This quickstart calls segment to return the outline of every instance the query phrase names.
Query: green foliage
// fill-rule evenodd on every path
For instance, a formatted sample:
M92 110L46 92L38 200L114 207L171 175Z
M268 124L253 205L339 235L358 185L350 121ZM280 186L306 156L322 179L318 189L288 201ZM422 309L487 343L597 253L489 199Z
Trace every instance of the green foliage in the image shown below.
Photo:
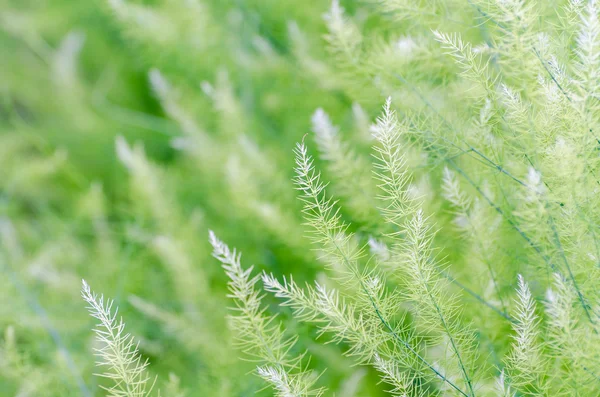
M0 394L10 396L324 396L595 396L600 394L600 228L599 162L600 136L600 6L596 0L320 0L304 3L267 0L93 0L89 2L0 0L0 222ZM113 299L96 296L82 278Z

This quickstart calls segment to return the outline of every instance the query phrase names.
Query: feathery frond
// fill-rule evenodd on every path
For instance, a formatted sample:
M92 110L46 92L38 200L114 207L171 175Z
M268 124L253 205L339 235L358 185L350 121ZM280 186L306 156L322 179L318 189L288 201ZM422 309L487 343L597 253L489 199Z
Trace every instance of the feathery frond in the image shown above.
M260 292L254 288L259 276L251 277L252 267L244 270L241 265L241 254L231 250L210 231L209 240L213 248L213 256L220 261L226 274L230 278L229 285L230 296L235 302L234 314L230 316L230 325L242 350L257 363L257 374L266 381L270 383L275 390L277 396L286 397L319 396L323 393L322 389L312 388L318 377L310 371L302 369L302 356L292 357L290 351L297 341L296 337L286 337L280 326L275 322L275 318L265 314L265 310L262 306Z
M93 293L89 285L82 279L82 297L87 302L90 315L100 321L94 329L99 347L94 349L96 357L98 358L97 365L105 370L97 376L109 379L113 383L109 386L101 386L108 392L110 397L146 397L150 395L154 382L147 373L148 361L143 361L134 338L131 334L125 332L125 324L122 319L117 319L118 310L113 308L113 301Z
M540 340L540 334L539 327L540 321L535 312L535 303L530 290L523 277L519 274L517 292L517 311L515 315L517 322L514 326L515 334L511 353L506 362L510 383L514 388L524 394L545 395L550 392L545 378L546 374L545 369L546 361Z

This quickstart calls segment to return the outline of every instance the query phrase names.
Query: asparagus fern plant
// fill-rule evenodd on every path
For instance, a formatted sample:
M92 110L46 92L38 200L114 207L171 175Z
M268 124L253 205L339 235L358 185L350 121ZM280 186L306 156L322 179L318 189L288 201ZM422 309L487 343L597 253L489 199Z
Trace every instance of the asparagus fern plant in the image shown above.
M97 0L84 4L3 0L0 9L0 42L6 56L0 67L0 300L0 387L7 395L66 396L331 396L597 396L600 392L600 297L596 289L600 278L600 5L594 0L318 0L305 4L267 0ZM86 316L77 286L82 277L115 301L94 294L85 281L81 293L93 320Z

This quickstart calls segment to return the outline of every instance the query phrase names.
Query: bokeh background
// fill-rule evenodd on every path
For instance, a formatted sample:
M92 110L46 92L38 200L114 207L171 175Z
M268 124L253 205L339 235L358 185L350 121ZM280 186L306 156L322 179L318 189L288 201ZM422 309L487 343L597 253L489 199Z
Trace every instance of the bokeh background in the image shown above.
M0 0L0 332L0 394L4 396L100 396L102 380L94 376L92 321L79 294L83 277L96 291L114 299L130 331L140 342L140 349L165 396L235 396L270 395L250 373L253 364L240 360L225 321L228 303L225 274L211 255L207 237L209 228L243 253L244 264L279 275L293 274L299 284L324 276L308 241L293 183L293 146L303 139L314 148L310 116L323 107L354 153L368 160L372 142L369 127L389 94L407 115L428 107L403 80L411 81L451 118L463 104L453 99L469 90L432 38L431 29L460 30L465 40L486 38L475 10L466 6L450 7L454 2L434 7L426 1L415 1L415 20L410 13L397 17L371 11L372 4L344 1L345 13L352 16L352 27L363 32L339 31L346 47L331 48L331 34L336 22L326 15L331 6L330 0L291 1L261 0ZM298 353L307 348L315 359L309 364L321 373L323 382L338 396L384 396L376 374L343 356L344 344L319 344L315 327L297 322L269 296L265 301L299 340ZM410 161L417 180L425 181L427 211L438 211L436 245L453 247L445 256L450 261L470 255L450 226L452 218L440 197L441 165L417 154ZM453 274L482 295L491 294L488 276L458 266ZM510 330L480 306L465 313L465 322L477 317L494 337ZM353 230L366 239L374 229L368 215L343 211ZM510 262L522 255L522 243L496 255L497 262ZM504 290L512 289L518 268L506 267ZM340 48L361 53L361 59L340 55ZM435 117L423 118L428 127L442 125ZM551 3L539 8L540 15L553 13ZM511 234L503 243L508 247L518 238ZM371 170L352 170L359 179ZM344 192L344 185L333 185L333 192Z
M326 63L324 12L331 6L326 0L303 3L273 1L118 1L0 1L0 324L2 347L0 351L0 394L8 396L102 396L94 370L92 322L79 295L82 277L97 291L114 298L130 332L135 334L166 396L164 384L174 373L192 396L252 395L263 386L248 373L252 366L239 361L226 326L226 280L217 262L211 258L207 238L208 227L244 252L245 262L279 274L295 273L299 281L313 279L319 269L302 238L301 218L292 183L294 144L310 131L310 116L319 105L347 126L357 116L363 124L354 126L348 135L365 144L367 116L357 109L352 113L353 100L342 89L342 80ZM329 374L342 389L344 379L362 378L365 374L339 356ZM318 346L319 355L337 357L338 346ZM303 336L315 332L297 324Z

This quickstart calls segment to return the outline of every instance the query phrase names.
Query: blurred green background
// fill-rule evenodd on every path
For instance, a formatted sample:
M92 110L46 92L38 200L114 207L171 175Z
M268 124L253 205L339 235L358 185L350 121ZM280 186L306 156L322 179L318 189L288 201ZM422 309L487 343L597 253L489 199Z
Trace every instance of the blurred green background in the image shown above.
M280 275L292 274L299 283L320 278L322 270L308 244L293 183L293 148L311 129L311 116L319 106L325 109L355 153L368 156L371 141L369 126L387 96L394 94L406 114L426 107L410 89L399 84L398 73L419 87L452 118L463 105L452 94L466 92L455 65L437 49L431 52L431 29L443 24L449 31L458 27L466 40L485 36L477 24L477 12L468 6L431 8L428 1L416 1L420 21L370 12L370 4L345 1L343 5L363 35L363 41L345 43L365 55L360 61L328 49L325 14L331 6L330 0L290 1L264 0L88 0L0 0L0 332L0 394L8 396L103 396L94 368L92 322L79 295L82 277L97 291L115 299L129 331L140 340L140 349L165 396L177 396L178 382L189 396L246 396L271 394L250 372L253 365L239 359L225 320L228 305L225 275L210 254L206 235L211 228L225 241L243 252L244 265ZM307 348L315 359L310 365L323 372L322 381L338 396L383 396L376 375L341 355L346 346L318 343L314 327L296 321L269 296L266 301L291 332L300 336L299 351ZM451 260L465 255L455 234L442 232L437 239L456 248L448 254ZM438 207L440 169L433 160L435 193L424 202L430 210ZM344 211L360 237L367 237L373 225ZM492 319L486 326L496 337L509 329L509 325ZM480 287L479 275L459 267L463 282ZM465 314L465 323L476 316L483 324L490 314L480 307ZM415 154L415 180L429 172L419 165L427 161ZM438 227L451 222L448 212L439 211ZM510 288L517 269L511 269L503 288ZM508 255L499 255L498 261L512 261ZM509 255L522 254L519 244ZM430 127L440 123L424 118Z
M313 279L318 268L302 237L300 214L292 185L293 147L310 129L310 115L321 105L347 126L352 122L352 101L325 63L307 58L326 59L322 14L330 7L329 1L312 1L301 6L294 2L268 1L125 1L0 0L0 312L0 394L26 396L103 395L94 376L91 324L79 295L80 279L85 278L93 289L115 299L130 331L137 337L164 394L170 372L180 378L189 396L252 395L263 386L248 373L252 366L238 360L224 320L227 305L224 274L210 255L206 238L209 227L244 252L244 262L280 274L295 273L300 281ZM338 357L341 347L329 345L314 349L335 364L325 375L341 390L353 373L361 379L366 370L351 367L352 362ZM298 331L307 337L316 331L297 324ZM357 141L369 132L354 130Z

